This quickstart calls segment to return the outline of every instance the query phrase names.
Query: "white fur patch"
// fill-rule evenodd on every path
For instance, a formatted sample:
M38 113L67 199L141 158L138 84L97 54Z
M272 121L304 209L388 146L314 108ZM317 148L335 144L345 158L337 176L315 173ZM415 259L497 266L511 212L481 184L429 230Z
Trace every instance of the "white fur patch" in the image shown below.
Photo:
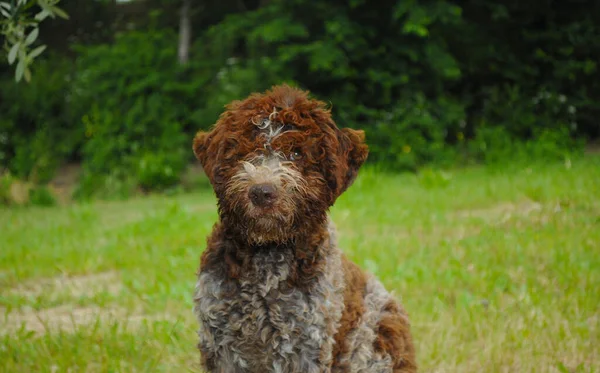
M265 135L267 142L268 146L272 140L280 134L281 134L284 127L284 125L276 121L277 113L276 109L274 108L272 113L266 118L258 120L253 119L252 122L255 125L260 129L263 130L263 134Z
M231 183L233 184L241 182L251 184L270 183L277 187L282 187L288 190L296 189L306 184L300 172L291 167L289 162L282 161L279 156L274 155L269 157L260 156L250 162L242 162L242 169L232 179Z

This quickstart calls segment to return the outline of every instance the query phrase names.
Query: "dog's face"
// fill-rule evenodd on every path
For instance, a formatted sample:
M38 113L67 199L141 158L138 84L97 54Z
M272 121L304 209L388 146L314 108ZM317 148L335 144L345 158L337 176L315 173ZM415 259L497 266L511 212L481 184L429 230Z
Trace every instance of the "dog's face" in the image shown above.
M210 132L199 132L194 139L193 149L212 184L218 199L220 216L239 228L241 234L252 244L281 243L306 234L318 224L324 222L327 210L355 179L358 170L367 158L368 149L364 142L364 132L350 129L338 129L322 102L307 98L307 93L287 86L278 86L263 94L255 94L240 102L230 104Z

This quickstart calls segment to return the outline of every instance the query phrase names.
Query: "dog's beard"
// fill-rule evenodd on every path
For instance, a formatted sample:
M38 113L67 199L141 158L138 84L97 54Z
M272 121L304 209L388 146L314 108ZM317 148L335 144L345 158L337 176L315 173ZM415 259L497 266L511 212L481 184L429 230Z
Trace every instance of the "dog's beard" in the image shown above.
M257 245L262 245L270 243L282 243L291 240L293 236L293 224L292 219L279 215L268 214L263 216L253 217L246 220L247 225L245 230L250 244Z
M232 223L240 234L252 245L262 245L268 243L282 243L290 240L296 235L297 231L295 227L298 222L296 217L297 207L291 196L287 197L279 195L279 200L271 206L264 207L254 206L247 196L247 193L239 193L234 201L230 198L224 200L220 200L219 204L221 217L226 219Z
M241 162L237 173L229 180L222 205L227 205L229 213L234 216L239 228L251 245L262 245L268 243L280 243L288 241L294 237L294 216L299 203L307 197L303 193L306 189L306 183L301 174L287 162L282 162L278 156L269 158L258 157L251 162ZM265 206L256 206L249 198L248 193L251 187L263 183L268 184L274 187L276 192L276 200Z

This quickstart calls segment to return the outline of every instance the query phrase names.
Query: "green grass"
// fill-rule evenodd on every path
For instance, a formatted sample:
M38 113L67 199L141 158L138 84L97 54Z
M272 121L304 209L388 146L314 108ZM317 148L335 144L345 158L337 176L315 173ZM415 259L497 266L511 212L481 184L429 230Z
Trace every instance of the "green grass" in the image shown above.
M376 273L402 300L411 317L421 372L600 372L600 157L587 157L568 166L561 163L499 169L474 168L442 174L432 170L416 175L387 175L365 168L354 185L338 202L331 214L340 232L340 245L360 266ZM196 332L191 299L199 257L204 247L205 238L216 219L215 201L210 189L187 195L136 199L123 202L102 202L65 207L4 209L0 211L0 372L174 372L199 371Z

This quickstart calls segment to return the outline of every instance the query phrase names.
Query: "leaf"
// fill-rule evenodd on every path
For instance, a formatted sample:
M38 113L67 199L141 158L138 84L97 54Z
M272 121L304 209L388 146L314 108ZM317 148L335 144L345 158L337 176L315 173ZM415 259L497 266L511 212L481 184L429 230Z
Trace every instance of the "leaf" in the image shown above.
M66 12L59 8L55 6L52 6L51 9L53 13L64 19L69 19L69 15Z
M32 30L32 31L27 37L25 41L25 45L29 45L33 43L37 38L39 34L39 30L40 29L36 28Z
M11 9L11 7L9 3L5 2L0 2L0 8L5 8L5 9L10 11Z
M35 15L34 19L38 21L42 21L45 19L49 16L51 15L48 11L44 9L45 10L43 10Z
M25 67L24 71L24 75L25 81L29 83L31 80L31 72L29 68L27 67Z
M18 64L15 73L15 78L16 82L19 82L22 78L23 77L26 66L26 61L25 59L21 59Z
M45 44L40 46L31 51L28 57L32 60L41 54L46 48Z
M0 7L0 12L4 17L9 18L11 17L10 13L8 13L5 9L1 8Z
M45 2L47 1L42 0L38 0L37 2L38 4L43 10L44 11L48 13L48 15L54 18L54 13L53 15L52 9L50 5Z
M10 65L12 65L16 59L18 51L20 47L20 42L18 42L12 46L9 52L8 57L8 61Z

